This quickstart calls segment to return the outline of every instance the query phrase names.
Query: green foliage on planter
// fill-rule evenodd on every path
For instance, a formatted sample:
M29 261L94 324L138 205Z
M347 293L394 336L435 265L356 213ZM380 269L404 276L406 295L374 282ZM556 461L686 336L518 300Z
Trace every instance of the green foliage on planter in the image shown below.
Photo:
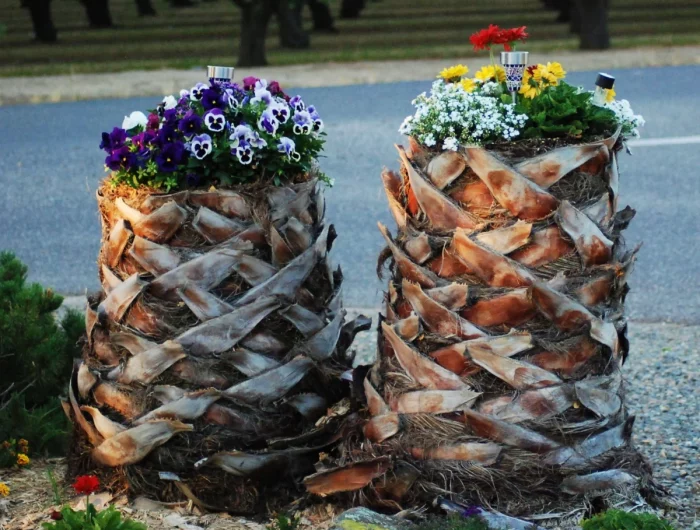
M268 530L295 530L299 527L300 517L298 516L290 516L283 514L278 514L275 518L267 527Z
M75 511L69 507L64 507L60 513L61 519L51 523L43 523L42 528L49 530L147 530L146 525L129 519L122 520L122 514L113 506L99 512L96 511L94 506L90 504L87 510Z
M609 510L605 512L597 515L590 519L583 521L582 526L582 530L674 530L674 527L668 522L651 513L629 513L619 510Z
M460 515L452 515L446 518L433 519L427 522L418 525L414 527L417 530L489 530L489 526L481 519L477 516L467 517L466 518Z
M3 251L0 255L0 442L12 438L28 440L34 454L45 451L54 454L62 450L67 424L58 399L71 373L73 358L79 356L80 352L77 342L85 330L82 316L74 311L67 311L60 324L56 320L54 313L62 304L63 298L37 284L26 284L27 268L11 253Z
M609 134L617 128L618 121L614 112L608 108L596 106L591 103L591 93L580 90L576 87L563 82L557 85L549 87L537 97L532 99L520 97L516 106L516 113L528 115L528 120L522 132L522 138L569 137L593 137L599 135Z

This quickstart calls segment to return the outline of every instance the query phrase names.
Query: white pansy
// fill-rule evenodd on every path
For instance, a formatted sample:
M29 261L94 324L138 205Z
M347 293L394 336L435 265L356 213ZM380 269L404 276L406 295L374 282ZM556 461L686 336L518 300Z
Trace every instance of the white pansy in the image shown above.
M146 127L148 120L147 116L143 112L137 111L133 111L129 116L125 116L122 124L122 128L126 130L132 129L138 126Z
M175 108L177 105L177 101L175 97L171 95L167 96L163 99L164 108L165 110L169 110Z

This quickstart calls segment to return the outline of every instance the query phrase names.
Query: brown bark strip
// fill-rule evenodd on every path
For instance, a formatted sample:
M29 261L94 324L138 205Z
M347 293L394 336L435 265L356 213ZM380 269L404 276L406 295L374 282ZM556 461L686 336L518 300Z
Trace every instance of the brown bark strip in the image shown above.
M128 252L131 257L142 267L156 277L176 268L180 263L180 258L177 254L167 247L158 244L138 236L135 236L131 247Z
M518 326L532 319L536 313L535 307L528 296L527 289L516 289L509 293L489 299L481 299L473 305L463 310L460 314L469 321L478 326L489 327L504 325L511 327Z
M173 202L169 202L136 222L132 222L132 231L137 235L158 243L168 241L181 227L187 219L187 211Z
M391 412L391 410L369 380L369 378L365 378L363 384L369 412L373 417Z
M535 389L560 384L561 380L552 373L530 364L493 353L477 344L467 344L467 350L472 361L514 388L518 390L524 390Z
M292 350L292 354L303 354L318 362L328 360L334 352L338 341L346 312L345 310L341 310L333 319L329 324L315 334L305 342L298 345Z
M218 190L214 191L197 191L189 193L189 201L192 205L205 207L218 212L228 217L234 216L243 219L249 219L251 216L251 210L246 200L241 194L228 190Z
M230 353L225 356L225 360L231 363L235 368L248 377L259 375L265 372L279 367L281 363L264 355L241 348Z
M176 292L198 319L202 322L219 317L232 311L232 306L205 290L200 288L195 285L191 285L182 289L178 289Z
M585 266L588 267L607 263L611 260L613 243L604 235L591 219L575 208L567 201L562 201L555 218L561 227L573 240Z
M385 193L386 193L390 211L396 222L399 229L405 229L407 225L407 214L400 201L400 191L402 184L401 178L393 172L385 168L382 173L382 179Z
M354 491L362 488L367 485L374 479L385 474L391 467L391 460L388 456L362 462L357 462L340 467L320 472L305 478L303 482L309 492L317 495L324 496L343 491Z
M493 443L462 443L454 445L446 445L431 449L415 448L411 448L411 453L414 458L428 460L458 460L475 462L484 466L489 466L496 463L501 452L501 447Z
M558 148L520 163L514 167L519 173L528 178L542 188L547 189L569 173L596 156L601 149L607 153L607 148L600 142L595 143Z
M179 399L163 405L155 409L134 421L133 424L138 425L146 423L150 421L162 419L195 420L206 413L207 409L214 403L221 398L221 392L212 388L187 393Z
M279 311L279 315L284 318L298 329L303 335L308 337L317 333L326 326L324 321L320 316L298 304L294 304L284 309Z
M536 453L543 453L555 450L560 447L558 443L534 431L470 410L461 411L460 419L471 428L476 435L507 445L519 448Z
M537 268L552 262L572 252L575 247L570 242L563 238L560 229L555 225L535 232L532 236L531 243L525 247L517 250L510 255L510 259L532 268Z
M425 294L419 284L414 284L405 279L402 281L402 292L422 321L430 331L445 337L455 336L460 338L467 339L485 336L485 333L466 320L462 319L457 313L452 312Z
M519 221L507 227L481 232L474 237L482 245L501 254L508 254L525 245L529 242L531 232L532 228L532 224Z
M130 230L127 228L124 220L120 219L113 226L103 247L104 258L108 266L113 268L117 266L121 259L124 250L132 234Z
M456 256L468 266L470 270L489 286L494 287L522 287L530 285L534 280L534 276L527 270L508 258L484 247L471 240L464 231L458 230L454 233L453 246Z
M201 207L192 222L192 227L210 243L214 244L222 242L242 232L247 227L242 223L221 215L205 207Z
M477 228L477 223L460 208L425 179L414 167L402 147L397 145L397 149L408 175L410 185L422 210L430 221L433 229L448 232L457 228L472 229Z
M471 407L474 402L481 394L470 389L466 388L459 390L437 390L415 391L403 394L397 398L392 404L392 409L397 412L403 414L427 413L434 414L449 413Z
M624 471L616 469L601 471L583 475L568 476L562 481L561 486L562 491L574 495L583 494L594 491L603 491L616 490L628 488L639 482L638 478Z
M427 234L423 232L408 238L404 244L405 251L416 263L421 264L425 263L431 256L432 252Z
M98 306L97 313L100 320L108 318L115 322L120 322L124 315L136 298L148 284L148 283L140 279L138 274L134 274L113 289L103 301Z
M97 463L111 467L134 464L144 459L152 450L168 441L179 432L193 431L193 426L184 424L178 421L163 420L150 422L121 432L99 444L92 452L92 457Z
M388 246L391 251L397 266L403 277L420 284L425 287L431 288L437 286L437 277L432 273L426 269L417 265L410 259L403 252L393 241L386 226L378 222L377 224Z
M363 428L363 433L369 440L375 443L380 443L393 436L400 431L400 419L398 414L391 412L375 416L369 419Z
M151 382L176 362L187 356L181 345L173 341L166 341L166 342L146 351L133 356L128 359L125 364L120 366L109 372L108 377L122 384L129 384L137 382L146 384Z
M382 327L384 336L393 349L400 364L409 376L424 387L429 389L442 390L457 390L466 388L465 383L453 373L443 368L410 347L402 340L396 334L390 326L383 322Z
M442 190L460 176L466 168L466 163L463 157L456 152L452 151L445 151L430 161L427 167L426 172L433 184L440 190Z
M246 403L271 402L284 396L315 366L311 360L300 355L280 367L273 369L239 383L223 391L224 395L229 398L246 402Z
M99 409L85 405L80 407L80 410L89 413L93 421L95 428L104 439L110 438L121 432L126 431L126 427L104 416Z
M468 285L459 283L452 283L445 286L431 289L424 291L427 295L438 303L453 311L457 310L463 307L467 304L467 299L469 291ZM465 316L465 318L470 319Z
M542 219L555 211L558 206L558 200L535 184L513 169L504 164L483 148L477 147L466 147L465 151L468 165L487 186L498 203L505 208L514 216L520 219L528 221Z

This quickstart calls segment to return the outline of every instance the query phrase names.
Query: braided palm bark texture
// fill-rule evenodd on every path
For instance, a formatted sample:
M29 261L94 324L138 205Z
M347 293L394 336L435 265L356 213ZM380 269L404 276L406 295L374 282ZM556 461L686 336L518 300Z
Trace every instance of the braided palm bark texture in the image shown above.
M334 227L324 223L324 201L321 187L313 180L280 187L261 186L227 190L199 190L160 195L105 184L97 192L104 236L99 258L102 293L88 302L86 350L72 377L67 408L78 429L80 448L74 471L100 467L107 482L166 500L189 499L203 507L252 512L297 489L297 480L312 470L319 452L333 441L333 409L347 409L348 385L339 378L352 364L351 344L357 330L369 328L370 323L364 316L346 323L342 301L340 268L333 270L328 255L335 236ZM274 492L262 499L263 491Z
M386 316L379 329L379 359L359 386L363 386L370 416L362 436L345 446L333 464L306 480L308 489L321 495L361 488L358 501L396 507L429 503L440 494L514 513L530 512L577 503L596 492L637 491L650 480L650 467L631 445L633 420L625 408L621 369L628 351L624 305L628 276L637 249L626 251L621 233L635 213L628 207L617 213L618 173L616 154L623 145L618 133L590 144L566 145L556 141L525 141L487 148L467 147L457 152L431 152L412 140L408 153L400 146L401 176L385 169L382 178L390 209L399 229L395 237L380 223L379 228L387 244L379 265L390 259L392 275L386 300Z

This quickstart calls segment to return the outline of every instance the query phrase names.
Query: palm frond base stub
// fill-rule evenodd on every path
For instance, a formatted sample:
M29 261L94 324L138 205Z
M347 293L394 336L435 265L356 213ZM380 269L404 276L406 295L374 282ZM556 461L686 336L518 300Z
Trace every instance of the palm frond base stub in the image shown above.
M408 151L398 146L401 174L385 170L381 178L398 231L395 236L382 224L378 226L387 246L378 259L380 276L386 263L391 275L379 329L377 363L354 387L362 389L367 407L366 424L336 447L307 486L311 493L344 495L349 501L395 509L432 503L438 495L516 515L576 509L596 498L639 498L639 493L656 491L649 462L635 449L632 439L634 419L626 408L622 366L628 354L624 301L629 288L627 282L638 248L626 249L622 233L635 213L631 208L618 209L619 180L616 156L623 146L618 131L593 143L527 141L441 152L428 150L412 139Z
M350 412L349 383L340 378L352 365L354 353L351 347L355 333L369 328L370 322L363 315L347 323L342 303L342 271L331 264L329 254L336 235L334 226L326 224L322 188L311 177L281 187L256 185L227 189L196 189L161 195L106 183L97 191L104 238L98 261L103 292L90 297L86 315L87 338L82 361L75 366L65 407L74 424L76 433L72 462L73 471L98 470L106 485L166 501L191 501L203 508L250 513L268 510L271 497L280 505L299 494L303 477L313 472L319 454L337 441L339 419Z

